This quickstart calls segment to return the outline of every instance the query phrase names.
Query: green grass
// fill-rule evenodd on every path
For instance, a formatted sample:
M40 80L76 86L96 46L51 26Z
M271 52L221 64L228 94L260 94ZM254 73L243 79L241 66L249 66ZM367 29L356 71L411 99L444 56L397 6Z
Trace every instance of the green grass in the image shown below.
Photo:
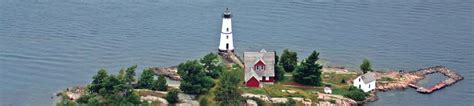
M352 80L353 79L357 77L357 74L339 74L332 72L334 73L323 73L322 77L323 81L323 82L333 85L344 86L349 84L345 83L340 82L344 79L347 82ZM329 76L330 77L325 77L325 76Z
M285 86L278 84L274 84L276 85L272 85L264 87L265 91L272 97L302 97L309 98L311 96L311 92L306 92L306 90L299 89L292 87ZM282 92L282 90L286 90L297 91L294 93Z
M390 82L397 81L395 79L387 77L383 77L378 81L385 81Z
M240 89L241 90L245 93L259 94L266 95L267 94L265 90L260 88L256 88L248 87L241 86Z
M341 87L337 88L333 88L332 90L332 93L336 95L343 95L349 93L348 87Z

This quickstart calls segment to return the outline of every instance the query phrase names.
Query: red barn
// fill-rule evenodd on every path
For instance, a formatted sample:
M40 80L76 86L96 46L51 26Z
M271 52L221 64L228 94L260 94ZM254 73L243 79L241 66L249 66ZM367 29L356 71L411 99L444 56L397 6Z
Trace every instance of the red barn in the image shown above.
M265 84L273 84L275 75L274 69L275 59L275 52L268 52L264 50L259 51L261 52L244 52L244 57L245 79L245 85L248 87L261 87Z

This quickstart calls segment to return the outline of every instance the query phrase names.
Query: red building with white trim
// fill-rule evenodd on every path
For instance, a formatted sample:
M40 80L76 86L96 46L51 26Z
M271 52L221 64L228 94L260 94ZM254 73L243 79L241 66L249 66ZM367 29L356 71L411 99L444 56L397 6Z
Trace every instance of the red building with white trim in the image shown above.
M263 49L259 52L244 52L244 60L245 76L244 81L245 79L245 85L248 87L261 87L266 84L273 84L275 75L274 69L275 59L275 52L268 52Z

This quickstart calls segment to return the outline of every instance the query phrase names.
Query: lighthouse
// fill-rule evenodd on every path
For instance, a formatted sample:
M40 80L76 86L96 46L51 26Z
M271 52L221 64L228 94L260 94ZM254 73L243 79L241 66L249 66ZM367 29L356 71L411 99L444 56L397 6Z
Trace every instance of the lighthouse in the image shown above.
M224 12L223 16L222 17L222 27L220 35L220 40L219 49L218 47L219 52L224 52L229 51L233 52L234 50L233 40L232 33L232 24L231 19L232 17L231 13L227 8Z

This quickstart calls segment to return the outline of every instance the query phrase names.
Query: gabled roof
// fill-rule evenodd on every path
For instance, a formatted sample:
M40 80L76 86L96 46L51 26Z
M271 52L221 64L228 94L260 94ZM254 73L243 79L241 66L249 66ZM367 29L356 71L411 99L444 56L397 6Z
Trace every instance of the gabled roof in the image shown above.
M366 73L362 75L361 76L362 79L365 84L367 84L371 82L376 80L375 75L375 73L371 72L367 72L369 73Z
M245 81L247 81L253 77L254 77L258 80L259 80L262 78L258 75L257 74L252 68L252 71L246 72L245 73Z
M266 65L265 61L263 59L259 58L257 58L257 59L254 63L254 65L261 61L262 63Z
M244 59L245 73L245 80L247 80L251 78L250 74L252 70L253 71L252 73L255 73L258 77L265 76L275 76L274 70L275 56L275 52L268 52L264 50L259 51L261 52L244 52L244 56L243 61ZM253 70L254 65L261 60L265 65L265 70L263 71L257 71ZM261 79L260 77L259 81Z

